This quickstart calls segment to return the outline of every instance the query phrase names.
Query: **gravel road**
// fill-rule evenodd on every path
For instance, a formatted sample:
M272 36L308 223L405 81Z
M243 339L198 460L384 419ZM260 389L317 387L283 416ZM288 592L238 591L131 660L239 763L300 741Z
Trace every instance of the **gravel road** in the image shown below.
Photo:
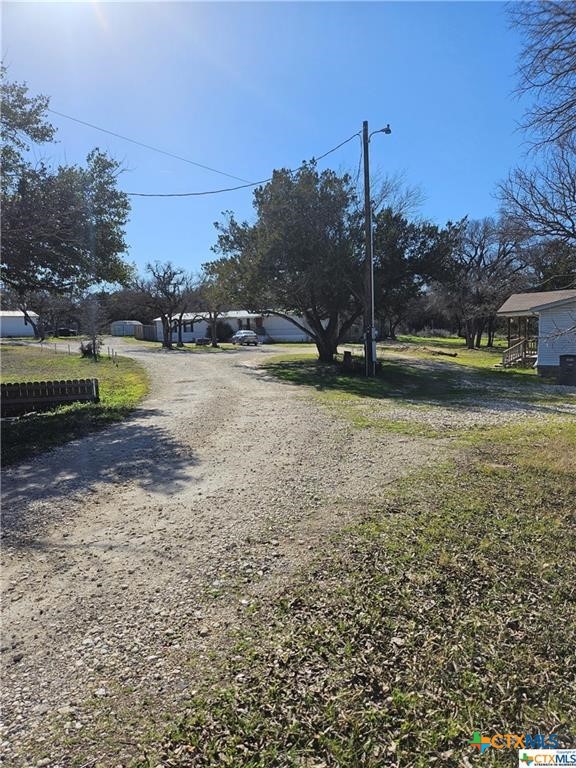
M248 624L253 601L274 599L283 586L319 549L328 535L359 515L380 496L383 486L440 455L437 442L389 433L358 432L328 415L298 388L269 379L257 366L271 353L265 348L216 353L161 352L115 339L115 348L143 362L152 377L152 392L133 417L109 429L57 449L37 460L6 469L2 474L4 611L2 653L4 734L1 747L6 766L121 766L139 752L141 736L151 727L162 727L168 713L178 715L193 684L209 670L210 652L225 643L234 627Z

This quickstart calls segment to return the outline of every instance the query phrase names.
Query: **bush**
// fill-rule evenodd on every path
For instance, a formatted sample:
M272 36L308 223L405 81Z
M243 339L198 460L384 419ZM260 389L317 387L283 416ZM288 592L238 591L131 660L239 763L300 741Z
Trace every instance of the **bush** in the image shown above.
M102 346L102 342L98 339L94 342L91 340L86 342L82 341L80 345L80 352L82 358L87 358L98 357L100 350ZM94 343L95 345L95 350L94 347Z
M454 334L450 331L446 329L442 328L425 327L419 331L417 335L428 338L430 337L445 338L451 338Z
M229 340L234 333L234 330L228 322L222 320L218 320L216 325L217 337L217 342L225 342ZM211 326L209 325L206 332L207 337L211 338Z

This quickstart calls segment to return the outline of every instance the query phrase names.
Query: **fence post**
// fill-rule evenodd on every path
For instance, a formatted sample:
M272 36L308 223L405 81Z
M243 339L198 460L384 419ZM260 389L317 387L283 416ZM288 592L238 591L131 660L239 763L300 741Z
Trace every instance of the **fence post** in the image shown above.
M68 345L68 353L70 357L71 354L71 347L69 343Z

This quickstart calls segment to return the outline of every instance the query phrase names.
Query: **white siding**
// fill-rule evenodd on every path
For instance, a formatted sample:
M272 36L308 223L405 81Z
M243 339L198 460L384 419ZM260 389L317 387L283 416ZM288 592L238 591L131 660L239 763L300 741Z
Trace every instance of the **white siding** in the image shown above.
M270 341L277 342L294 342L311 341L310 336L284 317L271 315L263 317L263 326ZM305 320L296 316L295 317L298 321L306 326Z
M191 321L183 321L187 324L183 328L182 339L184 343L192 342L199 338L208 336L208 323L204 320L199 320L191 324ZM156 320L155 323L157 331L157 338L160 342L163 338L163 330L161 320ZM174 342L178 342L178 337L177 324L176 326L176 330L173 331L172 338ZM235 323L230 323L234 329L235 327Z
M311 337L286 318L274 315L264 316L258 316L241 311L232 311L219 317L218 322L225 322L229 324L233 331L249 328L257 332L265 341L276 342L311 342ZM182 335L183 342L194 342L197 338L209 336L209 324L207 320L200 320L194 321L192 331L190 327L190 321L184 321L188 323ZM156 327L158 340L162 340L162 320L156 319L154 323ZM295 319L306 327L307 325L303 318L294 315ZM178 338L177 329L173 333L173 339L176 343Z
M538 366L558 366L560 354L576 354L576 301L554 308L539 311L539 323ZM569 328L575 329L565 333Z
M28 323L26 323L23 313L19 315L15 315L11 313L7 315L0 313L0 337L34 337L34 332L32 326ZM39 317L33 313L32 316L35 322Z

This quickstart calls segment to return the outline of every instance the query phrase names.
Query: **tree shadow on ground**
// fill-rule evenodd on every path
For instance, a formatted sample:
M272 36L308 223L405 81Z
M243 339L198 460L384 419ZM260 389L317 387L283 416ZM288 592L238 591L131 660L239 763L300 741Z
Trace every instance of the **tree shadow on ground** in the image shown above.
M263 369L277 379L292 384L309 386L322 392L376 399L395 398L423 404L461 405L467 401L474 403L479 399L500 401L503 407L508 400L521 400L532 404L538 410L537 400L548 400L547 409L554 400L559 403L574 398L575 389L567 386L565 395L550 391L549 385L538 380L528 379L525 374L509 371L477 370L435 361L423 360L388 359L383 361L381 371L375 379L366 378L359 373L346 374L338 364L327 365L314 360L292 360L263 364Z
M91 498L98 485L118 486L129 481L152 493L167 496L177 493L192 481L191 469L198 464L198 460L188 446L179 443L165 429L148 424L148 419L156 414L154 410L138 411L136 417L86 437L80 442L74 441L44 455L5 470L2 479L2 534L31 532L61 518L62 514L58 500L63 500L75 495Z

